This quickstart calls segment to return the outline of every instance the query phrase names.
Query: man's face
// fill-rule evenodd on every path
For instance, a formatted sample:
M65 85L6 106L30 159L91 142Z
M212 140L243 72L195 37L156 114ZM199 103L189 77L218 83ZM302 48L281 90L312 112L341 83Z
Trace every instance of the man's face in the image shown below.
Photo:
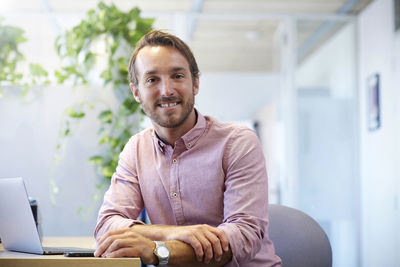
M181 53L176 49L172 47L160 46L146 46L139 51L135 62L135 66L137 75L138 85L136 86L130 85L136 101L142 104L142 108L152 121L160 126L167 128L175 128L181 126L186 120L193 110L194 104L194 97L198 92L198 78L193 82L189 67L189 63Z

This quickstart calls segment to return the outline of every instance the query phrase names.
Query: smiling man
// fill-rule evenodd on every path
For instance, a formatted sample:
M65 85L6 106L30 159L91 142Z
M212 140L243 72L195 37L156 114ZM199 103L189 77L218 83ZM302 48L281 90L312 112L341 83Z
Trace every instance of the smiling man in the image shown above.
M195 58L187 45L175 36L159 31L153 31L143 37L137 45L129 64L130 86L134 97L152 121L153 127L137 134L130 139L123 151L100 210L95 235L98 245L95 255L99 257L140 257L145 264L177 266L233 266L250 267L281 266L281 261L276 255L268 234L268 187L265 162L258 139L253 131L245 127L219 122L209 116L204 116L194 108L194 100L199 90L199 71ZM145 207L152 225L145 225L136 219Z

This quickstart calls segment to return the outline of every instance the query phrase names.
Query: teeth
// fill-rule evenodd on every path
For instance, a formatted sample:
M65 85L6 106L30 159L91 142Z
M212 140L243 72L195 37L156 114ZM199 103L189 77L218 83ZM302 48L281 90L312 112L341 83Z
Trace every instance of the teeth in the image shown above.
M176 101L175 103L171 103L161 104L160 106L164 108L168 107L172 107L177 105Z

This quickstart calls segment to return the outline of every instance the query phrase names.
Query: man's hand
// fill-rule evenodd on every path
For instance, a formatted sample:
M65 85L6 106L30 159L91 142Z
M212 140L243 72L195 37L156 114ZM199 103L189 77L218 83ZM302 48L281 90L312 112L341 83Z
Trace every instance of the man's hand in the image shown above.
M178 240L189 244L194 250L198 261L208 263L214 258L218 262L221 258L224 252L229 251L229 241L224 231L218 228L203 224L205 225L177 226L171 226L153 225L149 226L145 225L135 225L131 228L134 229L139 233L153 240Z
M98 239L97 244L97 248L94 254L97 257L117 258L118 257L140 257L143 263L148 264L155 264L157 261L153 252L155 247L155 243L151 240L137 233L131 228L126 228L122 229L114 230L108 232L103 236Z
M229 247L229 242L225 233L221 230L215 227L210 226L205 224L206 225L202 225L184 226L176 227L166 236L166 240L179 240L191 245L195 252L197 258L199 262L202 262L204 256L204 262L209 263L214 256L216 261L220 261L221 258L224 251L228 251Z

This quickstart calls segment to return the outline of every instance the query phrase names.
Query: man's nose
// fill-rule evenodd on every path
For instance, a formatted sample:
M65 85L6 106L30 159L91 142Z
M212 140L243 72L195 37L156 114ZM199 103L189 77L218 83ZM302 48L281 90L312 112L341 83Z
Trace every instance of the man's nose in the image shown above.
M172 96L174 94L173 83L167 78L165 79L163 79L161 83L160 94L163 96Z

